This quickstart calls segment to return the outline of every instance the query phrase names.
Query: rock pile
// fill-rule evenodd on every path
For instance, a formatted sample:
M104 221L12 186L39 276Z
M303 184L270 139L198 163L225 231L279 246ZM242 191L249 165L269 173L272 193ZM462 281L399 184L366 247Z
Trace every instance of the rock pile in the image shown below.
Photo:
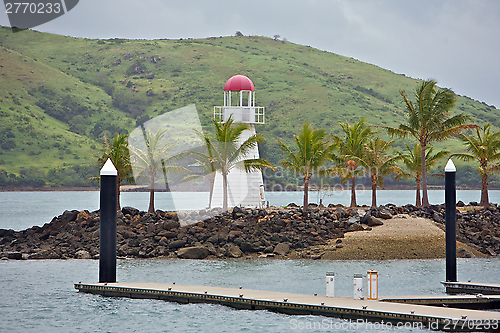
M500 255L500 210L497 206L493 205L486 209L477 206L476 202L471 204L467 207L456 211L457 233L457 240L468 245L482 253L494 256ZM433 219L444 231L445 227L445 210L444 205L437 205L424 208L414 210L412 214L423 217ZM457 205L460 207L464 207L464 205Z
M370 229L369 225L378 225L382 223L375 218L364 216L362 222L356 210L333 207L326 209L313 209L305 216L299 207L258 209L244 209L237 207L228 212L212 217L205 211L192 212L193 217L199 215L201 222L181 227L176 212L157 211L152 215L130 207L124 207L118 215L117 224L117 254L122 257L147 258L163 256L176 256L180 258L205 258L210 255L220 258L236 258L250 254L260 254L264 256L285 256L292 250L325 243L329 239L342 238L345 232ZM35 226L24 231L0 230L0 257L15 259L99 258L99 211L84 211L66 211L42 227Z
M213 216L213 211L203 210L189 212L190 221L200 221L186 226L181 226L176 212L157 211L152 215L130 207L124 207L118 215L117 224L117 253L119 257L146 258L168 256L183 258L201 259L210 256L220 258L236 258L249 255L258 255L262 257L287 256L291 251L326 244L328 240L336 239L340 248L344 233L365 230L383 224L382 220L391 218L395 215L402 214L433 219L443 230L445 221L444 205L439 205L421 208L410 205L399 207L390 204L376 208L366 208L366 213L359 214L357 210L333 206L321 209L315 206L305 215L299 206L291 204L286 208L248 209L235 207L230 211ZM70 258L97 259L99 255L99 211L85 211L66 211L42 227L36 226L26 230L18 231L0 229L0 258L17 259L61 259ZM464 207L457 211L457 239L485 254L492 255L500 255L500 210L495 205L486 210L476 207Z

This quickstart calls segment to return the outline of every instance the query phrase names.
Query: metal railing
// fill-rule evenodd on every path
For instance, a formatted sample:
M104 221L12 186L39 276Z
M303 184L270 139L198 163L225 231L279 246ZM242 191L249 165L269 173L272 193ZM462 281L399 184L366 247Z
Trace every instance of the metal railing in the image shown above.
M265 107L255 107L225 106L214 106L214 117L218 122L224 122L228 120L231 114L233 116L234 121L239 122L255 124L265 124Z

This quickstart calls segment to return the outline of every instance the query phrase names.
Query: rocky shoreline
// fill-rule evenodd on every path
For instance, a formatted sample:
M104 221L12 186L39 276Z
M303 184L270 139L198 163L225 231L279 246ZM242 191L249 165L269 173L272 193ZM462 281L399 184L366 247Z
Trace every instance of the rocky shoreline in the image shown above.
M388 205L370 209L369 207L354 209L331 205L321 209L314 205L306 215L299 206L291 204L287 208L273 207L265 209L248 209L236 207L227 212L214 215L214 211L203 210L190 212L191 219L200 222L184 226L179 223L179 215L175 212L156 211L153 215L130 207L123 207L117 219L117 256L125 258L141 258L168 257L188 259L262 257L320 259L322 255L308 250L319 245L334 244L333 249L343 247L342 240L347 232L370 231L399 213L432 219L444 228L444 205L420 208L410 205L399 207ZM35 226L27 230L19 231L0 229L0 259L99 259L99 211L65 211L65 212L42 227ZM500 255L500 210L493 206L486 210L472 209L457 213L457 239L479 251L488 255Z

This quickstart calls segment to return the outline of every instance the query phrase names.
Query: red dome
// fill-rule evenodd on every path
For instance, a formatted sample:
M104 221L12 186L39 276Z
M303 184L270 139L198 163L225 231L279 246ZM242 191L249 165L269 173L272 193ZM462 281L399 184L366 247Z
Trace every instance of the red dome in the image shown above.
M252 81L247 77L243 75L236 75L232 77L226 82L226 83L224 87L224 91L255 91L254 85Z

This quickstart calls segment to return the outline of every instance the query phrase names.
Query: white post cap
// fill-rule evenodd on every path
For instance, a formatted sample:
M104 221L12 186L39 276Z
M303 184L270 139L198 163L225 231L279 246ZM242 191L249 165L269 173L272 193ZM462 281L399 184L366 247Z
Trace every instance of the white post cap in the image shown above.
M451 159L449 159L445 167L445 172L456 172L456 169L454 164Z
M100 175L103 176L117 176L117 171L111 160L108 157L108 159L102 168L100 172Z

